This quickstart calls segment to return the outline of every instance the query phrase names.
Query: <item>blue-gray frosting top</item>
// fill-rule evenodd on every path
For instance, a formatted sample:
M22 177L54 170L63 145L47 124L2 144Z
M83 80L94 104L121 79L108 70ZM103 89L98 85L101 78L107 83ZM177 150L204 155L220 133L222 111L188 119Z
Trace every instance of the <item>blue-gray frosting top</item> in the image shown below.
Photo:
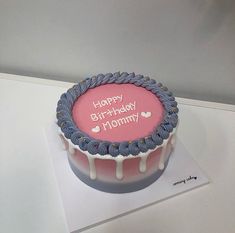
M65 137L69 139L83 151L87 151L91 154L97 154L104 155L109 154L114 157L120 154L124 156L133 155L137 155L141 152L146 152L150 149L154 149L163 143L163 140L168 138L170 134L176 126L178 121L178 112L177 103L172 93L164 86L160 83L158 83L153 79L151 79L142 75L136 75L133 73L121 72L114 73L101 74L86 79L70 88L67 92L62 94L57 105L57 123L63 132ZM145 137L134 140L130 142L126 141L120 142L115 142L98 140L91 137L79 129L73 120L72 113L73 104L74 104L78 97L85 93L89 89L102 85L111 84L111 83L122 84L130 83L137 86L143 87L155 94L161 102L164 108L164 116L162 122L153 130L151 134Z

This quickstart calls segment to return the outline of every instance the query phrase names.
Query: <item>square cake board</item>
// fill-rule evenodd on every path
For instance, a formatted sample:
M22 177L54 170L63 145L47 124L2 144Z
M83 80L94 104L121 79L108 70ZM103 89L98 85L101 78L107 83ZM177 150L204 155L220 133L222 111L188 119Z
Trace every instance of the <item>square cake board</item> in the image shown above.
M79 180L74 174L69 165L66 151L62 149L62 143L59 137L57 126L54 124L46 129L46 134L48 145L48 150L52 157L52 162L54 166L56 179L58 184L67 222L68 228L71 233L75 233L80 232L89 228L145 207L167 199L174 196L209 183L209 181L207 177L192 158L179 138L177 138L175 148L171 155L168 165L161 177L151 185L139 191L122 194L114 194L102 192L88 186Z

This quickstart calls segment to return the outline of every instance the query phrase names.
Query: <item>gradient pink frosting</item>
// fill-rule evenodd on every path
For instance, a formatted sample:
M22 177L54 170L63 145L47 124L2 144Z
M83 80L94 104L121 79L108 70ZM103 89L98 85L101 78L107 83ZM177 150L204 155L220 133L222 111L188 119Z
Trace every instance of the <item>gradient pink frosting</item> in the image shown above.
M75 103L72 112L73 119L77 126L84 132L93 138L101 140L106 140L115 142L128 141L142 138L150 134L153 130L162 120L164 111L162 104L156 96L144 88L129 84L106 84L89 90L79 97ZM113 115L115 111L116 115Z

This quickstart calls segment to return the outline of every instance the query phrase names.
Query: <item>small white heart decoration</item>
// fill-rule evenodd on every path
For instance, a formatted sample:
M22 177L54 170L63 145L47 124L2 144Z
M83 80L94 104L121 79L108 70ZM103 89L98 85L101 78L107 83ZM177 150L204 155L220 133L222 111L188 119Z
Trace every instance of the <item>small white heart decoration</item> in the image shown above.
M151 112L141 112L141 116L145 118L147 118L151 117Z
M96 133L100 132L100 128L101 127L97 126L91 129L92 131L92 132Z

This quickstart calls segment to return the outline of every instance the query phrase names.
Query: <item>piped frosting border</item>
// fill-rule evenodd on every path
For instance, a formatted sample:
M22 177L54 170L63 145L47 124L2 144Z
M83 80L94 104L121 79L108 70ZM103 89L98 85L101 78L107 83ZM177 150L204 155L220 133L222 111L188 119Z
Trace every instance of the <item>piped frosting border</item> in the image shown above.
M137 155L142 152L143 154L149 150L152 150L163 143L163 140L168 138L171 133L177 125L178 121L178 112L177 103L172 93L164 86L160 83L158 83L153 79L151 79L142 75L136 75L133 73L122 72L124 73L117 72L117 73L100 74L86 79L70 88L67 92L62 94L58 102L56 111L57 123L66 138L71 140L74 145L78 145L82 151L87 151L91 154L110 155L114 157L120 155L124 156L133 155ZM162 122L153 129L152 133L145 137L131 141L115 142L106 141L94 139L79 129L73 120L72 115L72 111L73 105L77 99L89 89L102 85L109 84L127 84L127 82L146 89L156 95L161 102L164 108L164 116Z

